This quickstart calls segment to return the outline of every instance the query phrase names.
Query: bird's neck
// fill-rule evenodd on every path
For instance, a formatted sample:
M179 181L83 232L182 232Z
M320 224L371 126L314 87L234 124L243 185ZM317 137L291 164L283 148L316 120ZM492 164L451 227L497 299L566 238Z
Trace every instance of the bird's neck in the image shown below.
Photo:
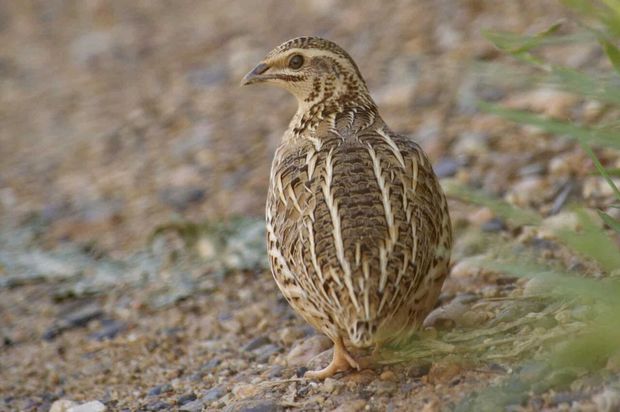
M323 93L319 95L314 99L298 99L298 108L289 126L291 132L291 137L301 137L305 135L312 135L318 130L329 130L336 129L338 124L353 124L353 120L360 114L364 114L369 121L379 118L378 111L374 102L366 90L363 91L347 92L328 94Z

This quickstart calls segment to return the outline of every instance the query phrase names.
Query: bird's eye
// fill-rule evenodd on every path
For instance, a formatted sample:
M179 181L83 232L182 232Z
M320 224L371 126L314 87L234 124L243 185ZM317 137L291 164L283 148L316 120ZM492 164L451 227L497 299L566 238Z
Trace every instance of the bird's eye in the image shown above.
M304 60L303 56L296 54L291 57L288 64L290 68L296 70L300 68L303 64Z

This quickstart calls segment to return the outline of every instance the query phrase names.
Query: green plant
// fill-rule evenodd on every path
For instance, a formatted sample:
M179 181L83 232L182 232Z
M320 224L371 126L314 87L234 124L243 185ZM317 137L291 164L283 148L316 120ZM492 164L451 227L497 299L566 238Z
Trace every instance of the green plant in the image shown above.
M571 328L561 328L566 334L541 332L531 340L543 347L534 359L516 366L521 372L510 375L496 388L467 397L456 409L462 411L500 410L505 404L525 402L529 394L566 387L577 378L599 371L611 356L618 356L620 345L620 299L620 251L614 238L620 234L620 221L600 209L594 213L582 205L573 205L572 212L580 230L558 229L553 232L556 241L599 268L599 277L593 277L538 258L534 254L520 253L518 261L514 258L514 246L497 238L493 250L476 260L480 267L506 276L523 277L545 283L545 296L540 297L546 306L539 314L559 319L566 310L576 316ZM564 4L578 16L583 33L575 35L560 35L560 22L538 34L525 36L508 33L484 32L485 37L497 47L534 71L530 76L540 82L602 104L613 113L620 113L620 51L617 46L620 42L620 0L563 0ZM529 111L509 109L497 104L481 102L481 109L522 125L534 126L550 134L574 139L591 159L598 174L605 179L615 196L613 207L620 207L620 191L612 178L619 175L617 169L605 169L596 153L599 149L620 150L620 130L618 121L582 123L571 120L549 118ZM573 41L597 41L605 54L612 68L607 72L585 72L547 62L537 53L542 47ZM448 182L445 187L449 195L468 202L488 207L514 227L526 225L537 227L544 224L544 217L532 210L524 210L476 190ZM478 330L477 336L492 337L494 354L479 354L478 359L490 359L513 354L498 345L503 340L531 351L527 338L516 336L517 325L507 324L508 328L494 328L486 325ZM452 334L445 334L442 338L443 343L456 343ZM475 350L470 350L461 346L461 353L473 354ZM518 299L509 304L519 304ZM485 341L470 341L475 344Z

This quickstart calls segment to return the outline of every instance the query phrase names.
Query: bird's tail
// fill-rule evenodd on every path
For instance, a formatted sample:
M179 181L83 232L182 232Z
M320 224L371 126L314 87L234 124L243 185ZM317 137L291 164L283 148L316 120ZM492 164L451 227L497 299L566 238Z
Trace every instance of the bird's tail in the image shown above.
M376 323L372 320L357 320L359 321L352 322L348 329L349 339L354 346L359 348L372 346L374 343L376 335Z

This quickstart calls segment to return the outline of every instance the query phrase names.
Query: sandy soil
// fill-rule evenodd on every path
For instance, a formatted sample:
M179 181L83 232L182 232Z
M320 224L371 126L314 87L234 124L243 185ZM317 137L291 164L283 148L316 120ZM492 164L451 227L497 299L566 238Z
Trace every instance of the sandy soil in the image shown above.
M294 99L278 89L237 87L241 78L270 48L291 37L315 33L338 42L355 57L388 124L418 140L429 153L439 174L549 215L561 212L569 199L604 208L611 196L598 178L589 174L590 160L571 142L510 124L476 109L481 98L564 118L591 115L597 108L564 93L506 80L512 73L489 69L489 63L512 64L482 37L483 28L535 33L566 15L553 1L305 1L70 1L0 2L0 304L0 410L48 411L55 400L100 401L110 410L219 410L240 411L315 410L467 410L466 397L505 380L512 372L531 373L511 359L485 363L448 355L340 375L321 383L300 379L305 369L327 363L329 343L294 315L278 292L265 266L261 222L270 160L294 109ZM465 297L506 298L522 292L524 282L471 268L467 259L484 249L481 232L521 245L528 244L544 258L579 262L564 250L506 224L488 210L451 200L451 211L457 234L453 273L442 294L441 305ZM586 378L560 393L547 390L514 399L507 410L597 410L603 405L620 405L617 389ZM598 61L601 55L587 45L565 45L550 49L548 57L580 68ZM620 166L617 153L602 153L605 164ZM182 222L208 222L195 233ZM617 382L617 371L611 370L608 382Z

